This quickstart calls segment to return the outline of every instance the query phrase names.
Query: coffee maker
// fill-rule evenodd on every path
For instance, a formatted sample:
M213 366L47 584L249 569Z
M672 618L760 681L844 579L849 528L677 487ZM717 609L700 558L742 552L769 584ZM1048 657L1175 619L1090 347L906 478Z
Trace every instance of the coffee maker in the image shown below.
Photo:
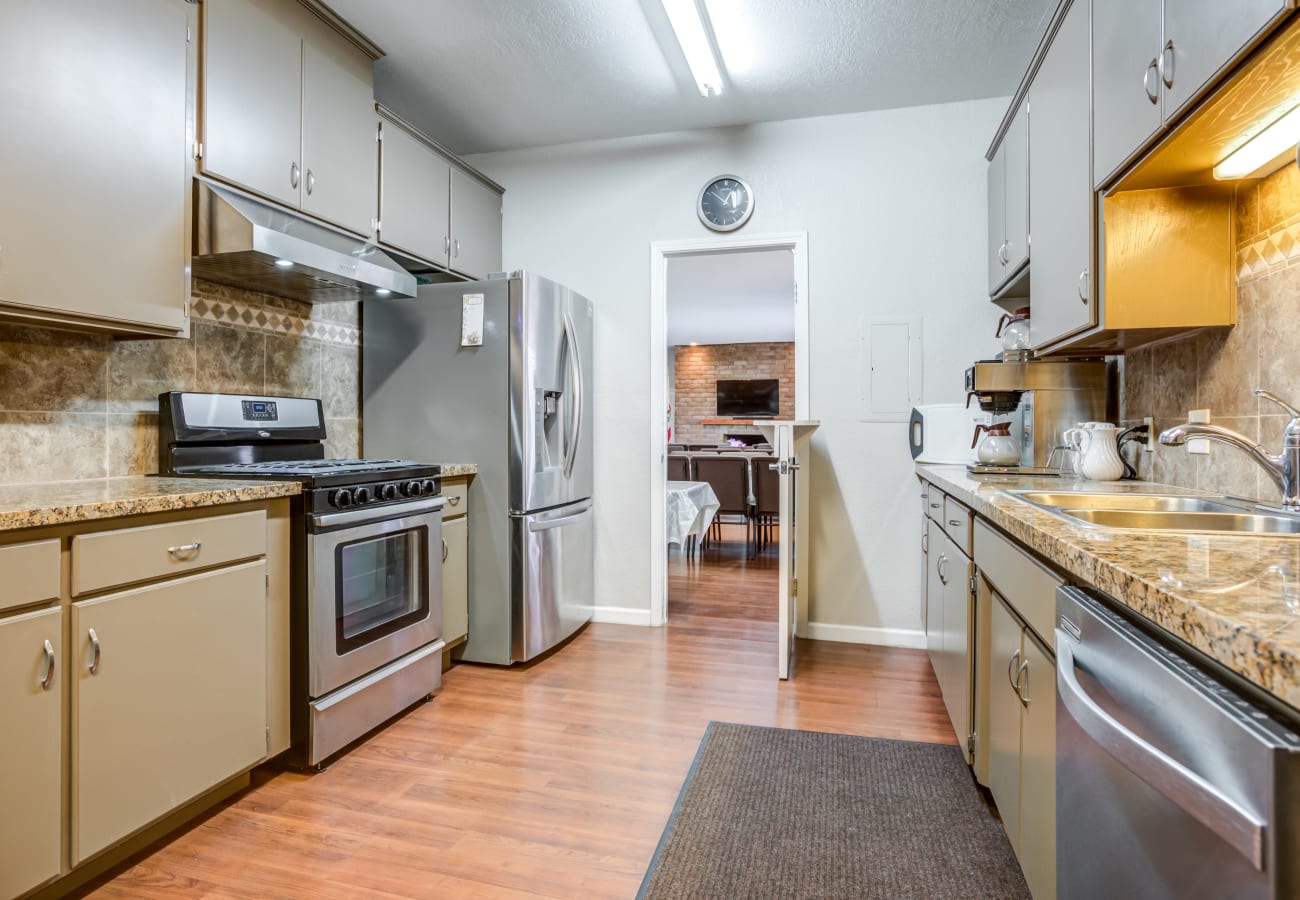
M1063 437L1065 430L1085 421L1106 420L1113 402L1108 390L1110 365L1103 359L1063 360L980 361L966 370L965 379L968 406L971 399L977 400L981 410L999 417L1019 416L1021 457L1019 467L972 465L969 470L977 474L1014 471L1019 474L1057 475L1062 461L1060 454L1066 447Z

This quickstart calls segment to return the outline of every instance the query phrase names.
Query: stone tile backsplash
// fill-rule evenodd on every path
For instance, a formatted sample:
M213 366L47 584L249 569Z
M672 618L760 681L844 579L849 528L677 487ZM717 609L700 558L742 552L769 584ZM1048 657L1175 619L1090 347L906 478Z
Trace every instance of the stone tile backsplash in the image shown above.
M357 304L308 305L195 280L193 290L191 337L187 339L128 340L19 325L0 326L0 484L149 474L157 471L157 395L165 390L230 391L320 397L325 407L328 455L355 456L360 454L360 330Z
M1247 435L1276 453L1287 418L1276 405L1255 397L1253 389L1261 386L1296 404L1300 404L1300 260L1300 168L1292 165L1259 182L1242 182L1237 189L1236 220L1237 248L1237 325L1228 329L1214 329L1170 343L1130 352L1123 360L1122 417L1124 425L1139 424L1144 416L1155 416L1157 431L1184 421L1190 409L1209 408L1212 422ZM1155 452L1138 454L1139 475L1160 482L1276 502L1278 490L1264 470L1242 453L1222 444L1211 444L1209 456L1187 454L1186 448L1158 446Z

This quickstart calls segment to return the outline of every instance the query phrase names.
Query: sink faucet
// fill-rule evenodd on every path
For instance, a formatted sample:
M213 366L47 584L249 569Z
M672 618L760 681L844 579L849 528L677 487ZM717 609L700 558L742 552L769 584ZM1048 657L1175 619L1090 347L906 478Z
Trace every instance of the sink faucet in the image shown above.
M1188 439L1208 439L1228 444L1244 451L1269 473L1282 495L1282 508L1291 511L1300 511L1300 411L1267 390L1257 389L1253 393L1280 406L1292 417L1284 430L1284 445L1280 454L1274 456L1258 443L1238 433L1212 424L1188 423L1169 428L1160 434L1159 443L1167 445L1183 445Z

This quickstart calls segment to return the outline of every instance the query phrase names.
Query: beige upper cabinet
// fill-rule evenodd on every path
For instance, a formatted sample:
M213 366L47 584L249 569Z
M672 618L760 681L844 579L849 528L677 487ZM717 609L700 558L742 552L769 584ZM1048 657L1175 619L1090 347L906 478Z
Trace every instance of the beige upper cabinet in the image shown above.
M0 718L6 735L0 742L0 862L0 897L16 897L60 874L62 819L62 671L62 609L54 608L0 620Z
M371 58L296 2L285 0L223 0L204 4L203 116L201 126L203 172L353 231L369 235L377 207L377 156L373 112L373 71Z
M498 190L459 168L453 167L451 171L451 269L474 278L482 278L501 269L502 221L502 196Z
M450 164L427 142L390 118L380 118L381 127L380 233L382 243L419 258L446 267L449 263L450 241Z
M1093 0L1093 18L1094 166L1098 188L1108 183L1124 164L1136 156L1161 129L1188 108L1216 78L1254 46L1294 6L1293 0L1114 0Z
M1036 350L1082 330L1097 322L1091 273L1093 199L1089 150L1089 13L1087 0L1074 0L1064 17L1029 88L1029 204L1033 235L1031 346Z
M1007 282L1019 273L1029 258L1029 225L1028 166L1029 158L1027 105L1022 103L1013 117L988 167L989 261L989 295L997 294Z
M0 4L0 317L71 324L126 335L185 336L188 332L188 182L192 168L194 7L182 0L63 0L8 0Z

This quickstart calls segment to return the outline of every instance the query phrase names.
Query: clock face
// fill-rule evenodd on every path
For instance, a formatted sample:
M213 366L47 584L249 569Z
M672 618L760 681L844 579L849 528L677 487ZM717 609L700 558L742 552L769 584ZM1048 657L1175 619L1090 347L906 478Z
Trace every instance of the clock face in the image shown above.
M715 231L731 231L739 228L747 222L753 212L754 196L748 184L736 176L724 175L712 180L704 186L698 199L697 206L698 215L704 224Z

